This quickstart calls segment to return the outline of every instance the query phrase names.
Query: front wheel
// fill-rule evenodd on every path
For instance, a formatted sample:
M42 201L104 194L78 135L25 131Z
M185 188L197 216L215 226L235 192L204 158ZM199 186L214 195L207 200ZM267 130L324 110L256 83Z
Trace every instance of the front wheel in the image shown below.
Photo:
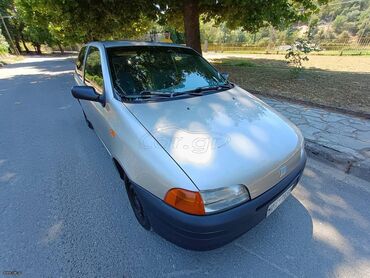
M136 218L140 224L144 229L148 230L152 229L148 218L145 212L141 202L140 199L136 193L134 188L129 180L126 177L125 182L125 184L129 200L132 208L134 212Z

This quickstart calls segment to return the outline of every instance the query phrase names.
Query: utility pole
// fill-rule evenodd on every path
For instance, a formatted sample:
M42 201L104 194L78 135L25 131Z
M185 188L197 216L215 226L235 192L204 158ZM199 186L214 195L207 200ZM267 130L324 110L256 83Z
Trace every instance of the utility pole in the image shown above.
M12 18L12 16L2 16L2 14L0 14L0 17L4 26L6 32L8 36L9 40L10 41L14 52L17 56L20 55L20 54L13 41L6 24L4 19L7 18Z

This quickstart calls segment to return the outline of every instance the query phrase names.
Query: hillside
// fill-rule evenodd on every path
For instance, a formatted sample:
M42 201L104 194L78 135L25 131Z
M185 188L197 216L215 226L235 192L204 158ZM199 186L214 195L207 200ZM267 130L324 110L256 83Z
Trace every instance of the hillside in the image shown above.
M258 33L253 34L245 32L241 29L235 30L230 30L227 26L227 22L215 27L213 22L202 23L201 28L202 41L206 40L210 43L229 43L256 44L260 46L267 46L270 44L280 45L292 43L296 38L308 33L311 39L317 41L350 42L360 40L362 44L370 42L370 0L341 0L337 1L331 1L327 4L322 6L318 13L314 14L305 22L300 22L288 27L278 29L278 28L267 27L260 29Z

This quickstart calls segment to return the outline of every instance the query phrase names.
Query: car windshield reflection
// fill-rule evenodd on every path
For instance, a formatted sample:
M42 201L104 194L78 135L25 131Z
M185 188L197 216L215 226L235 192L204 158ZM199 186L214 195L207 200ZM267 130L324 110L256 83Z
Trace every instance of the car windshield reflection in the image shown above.
M130 47L112 48L108 49L109 64L111 70L114 87L121 97L148 97L148 92L155 92L156 97L162 92L165 94L180 95L178 94L196 90L199 88L214 88L227 83L226 79L204 59L197 53L191 49L175 47L153 46L145 46L139 47ZM145 95L141 93L146 91Z

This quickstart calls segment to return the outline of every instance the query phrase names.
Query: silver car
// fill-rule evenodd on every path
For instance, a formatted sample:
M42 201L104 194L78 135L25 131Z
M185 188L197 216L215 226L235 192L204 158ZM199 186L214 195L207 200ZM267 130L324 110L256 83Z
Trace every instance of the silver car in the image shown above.
M296 126L253 95L227 80L226 74L221 74L192 48L172 44L125 41L92 42L82 48L76 63L75 78L77 85L72 88L72 95L78 99L88 126L93 129L109 153L125 185L133 211L139 223L147 230L152 229L168 240L186 249L205 250L217 248L237 238L269 215L286 199L301 177L306 161L303 136Z

